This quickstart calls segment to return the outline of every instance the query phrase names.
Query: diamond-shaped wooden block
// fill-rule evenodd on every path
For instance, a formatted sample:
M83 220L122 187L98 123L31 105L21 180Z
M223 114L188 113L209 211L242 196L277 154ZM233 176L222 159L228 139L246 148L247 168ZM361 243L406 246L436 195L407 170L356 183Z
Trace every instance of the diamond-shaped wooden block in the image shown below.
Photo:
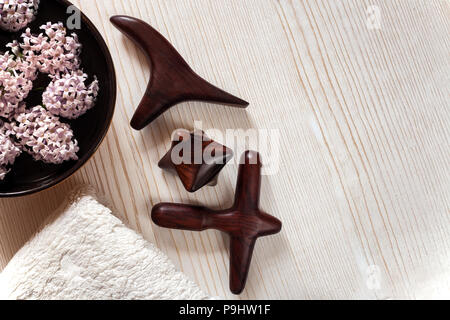
M176 173L179 177L185 188L189 192L195 192L207 185L214 186L217 184L218 174L233 157L233 151L229 148L218 143L211 139L202 131L197 131L190 133L185 130L178 130L174 136L171 148L158 164L161 169L167 170Z

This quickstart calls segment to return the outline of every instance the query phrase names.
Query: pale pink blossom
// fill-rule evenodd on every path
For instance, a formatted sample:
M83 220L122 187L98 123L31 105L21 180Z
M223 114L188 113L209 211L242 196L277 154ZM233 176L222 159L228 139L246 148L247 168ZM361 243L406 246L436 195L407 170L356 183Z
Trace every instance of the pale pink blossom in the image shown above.
M21 62L17 62L12 54L6 53L0 56L0 116L6 118L13 116L20 103L27 97L33 86L32 79L27 78L26 70L21 71L21 68L25 68Z
M13 59L15 63L14 68L17 72L23 73L24 77L32 81L34 81L37 77L37 56L27 56L23 55L21 51L20 44L15 40L12 42L7 44L6 47L9 47L14 55Z
M99 88L99 83L95 76L90 84L86 83L88 77L80 68L80 56L81 46L75 33L68 37L62 23L53 24L48 23L40 27L44 32L34 36L28 28L22 35L21 42L14 41L6 45L11 51L0 55L0 180L4 179L15 159L23 151L28 153L37 161L54 164L60 164L65 161L77 160L78 144L69 125L60 121L59 116L71 119L77 118L93 107L97 99ZM38 105L28 110L24 102L33 88L33 83L39 72L49 74L51 81L42 96L44 107ZM0 8L14 1L0 0ZM22 3L27 1L15 1Z
M80 60L79 56L81 51L81 45L75 32L68 36L65 27L61 22L55 24L49 23L40 27L46 33L36 36L32 34L29 28L22 34L22 42L20 46L23 51L24 56L35 61L37 67L40 72L55 75L59 73L65 73L78 70L80 66Z
M17 140L26 152L30 154L35 160L53 164L60 164L66 161L79 159L76 154L79 150L78 143L73 136L73 132L68 124L60 122L59 118L53 115L41 106L36 106L30 110L26 110L22 113L16 115L10 127L14 133Z
M55 115L70 119L74 119L79 117L85 113L94 106L99 90L98 80L94 77L94 81L90 85L86 86L85 82L88 76L80 70L78 71L55 76L43 94L43 103L50 112Z
M10 166L14 165L15 160L21 153L21 151L16 145L10 137L8 131L4 129L4 124L0 120L0 181L4 179L6 175L9 171Z
M0 0L0 27L1 29L13 32L17 31L26 27L29 23L33 21L36 15L40 0Z

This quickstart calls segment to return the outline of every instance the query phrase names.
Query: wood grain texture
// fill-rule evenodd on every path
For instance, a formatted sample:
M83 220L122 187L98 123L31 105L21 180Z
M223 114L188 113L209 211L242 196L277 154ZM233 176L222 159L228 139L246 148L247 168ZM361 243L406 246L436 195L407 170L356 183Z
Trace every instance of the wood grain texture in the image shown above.
M86 183L92 184L109 199L126 222L169 255L176 265L210 294L228 298L296 298L300 299L353 298L383 299L396 298L450 298L450 175L449 151L450 51L450 3L445 0L317 0L246 0L80 0L75 2L93 21L104 36L115 61L119 88L117 108L112 128L99 151L87 165L69 180L53 189L27 198L0 200L0 266L3 267L73 187ZM232 204L237 165L227 165L217 186L190 195L175 177L160 170L156 163L167 151L172 131L181 127L192 130L194 120L201 120L205 128L279 129L281 144L269 143L280 151L280 169L277 174L263 177L261 207L284 222L282 233L258 240L246 289L240 297L234 297L228 291L228 240L218 232L195 233L162 229L153 225L149 215L153 205L161 201L198 204L223 210ZM116 14L132 15L147 21L169 40L201 76L251 103L247 111L230 109L194 102L173 108L141 132L132 131L129 122L145 91L149 75L149 67L143 54L110 24L109 17ZM367 7L377 5L381 14L381 29L370 29L367 25Z

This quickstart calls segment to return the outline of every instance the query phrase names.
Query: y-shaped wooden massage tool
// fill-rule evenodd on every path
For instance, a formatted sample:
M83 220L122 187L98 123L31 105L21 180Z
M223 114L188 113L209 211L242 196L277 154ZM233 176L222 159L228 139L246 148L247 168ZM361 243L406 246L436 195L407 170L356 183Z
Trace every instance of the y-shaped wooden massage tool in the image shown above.
M256 240L260 237L275 234L281 231L282 223L274 217L260 210L259 205L261 181L261 169L262 165L259 153L252 151L247 151L242 158L240 164L234 204L231 208L225 210L217 211L203 207L178 204L162 203L155 206L152 211L152 220L161 227L194 231L201 231L209 229L215 229L229 234L231 238L230 247L230 289L235 294L240 294L244 289Z
M141 130L170 108L175 105L184 101L202 101L244 108L248 106L248 102L229 94L207 82L194 72L173 46L157 31L145 22L135 18L127 16L114 16L110 19L113 25L135 42L146 54L150 61L151 67L151 78L144 96L137 109L131 121L131 126L137 130Z

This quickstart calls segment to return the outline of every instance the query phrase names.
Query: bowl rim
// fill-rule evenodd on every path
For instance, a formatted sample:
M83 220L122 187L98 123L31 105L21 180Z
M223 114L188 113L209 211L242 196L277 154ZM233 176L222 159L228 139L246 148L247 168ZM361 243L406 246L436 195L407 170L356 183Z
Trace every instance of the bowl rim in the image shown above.
M110 91L109 95L110 105L106 114L105 115L105 122L107 125L101 130L100 138L90 147L88 152L81 158L77 160L75 165L54 179L49 182L37 187L31 188L28 190L13 192L0 192L0 198L11 198L24 196L33 194L52 188L66 180L83 167L97 151L104 140L111 126L113 117L115 111L117 95L117 84L115 68L110 51L103 37L97 28L87 16L78 8L83 23L90 29L92 34L99 46L105 58L107 67L107 71L110 76L109 86ZM67 0L54 0L66 6L74 6L74 4Z

